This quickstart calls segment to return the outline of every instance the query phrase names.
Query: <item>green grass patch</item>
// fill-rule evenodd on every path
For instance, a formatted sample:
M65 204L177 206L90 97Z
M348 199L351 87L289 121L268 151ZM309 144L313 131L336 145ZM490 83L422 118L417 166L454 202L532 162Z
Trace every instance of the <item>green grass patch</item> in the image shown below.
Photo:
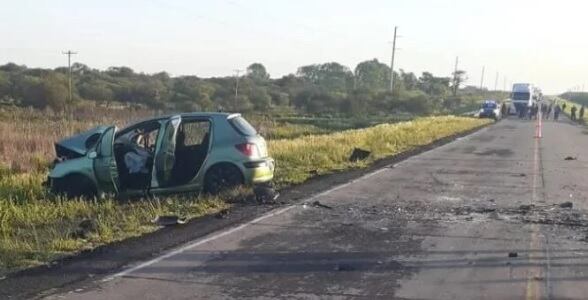
M315 135L286 140L274 140L269 142L270 154L275 158L277 165L275 176L275 182L280 186L303 182L315 174L321 174L353 168L365 167L375 160L403 152L419 146L428 144L438 139L471 129L485 124L490 121L480 119L446 116L444 117L435 117L419 118L412 121L390 124L383 124L368 128L351 130L325 135ZM373 152L368 159L360 162L348 162L349 157L355 147Z
M113 199L104 199L89 201L77 199L69 200L48 196L41 184L47 174L44 172L19 173L0 167L0 277L8 272L45 263L61 256L158 230L151 220L160 215L175 215L192 218L216 212L229 206L221 197L202 197L190 196L165 198L161 200L144 200L128 202L119 202ZM303 182L314 175L367 166L375 160L430 143L436 140L486 124L490 120L456 117L428 117L400 123L384 124L362 129L356 129L328 134L328 130L310 124L299 124L279 128L284 131L274 131L274 139L269 139L269 149L277 163L275 182L281 187ZM97 229L84 237L74 235L81 220L94 220ZM349 162L348 158L355 147L371 151L372 155L366 160L361 162Z

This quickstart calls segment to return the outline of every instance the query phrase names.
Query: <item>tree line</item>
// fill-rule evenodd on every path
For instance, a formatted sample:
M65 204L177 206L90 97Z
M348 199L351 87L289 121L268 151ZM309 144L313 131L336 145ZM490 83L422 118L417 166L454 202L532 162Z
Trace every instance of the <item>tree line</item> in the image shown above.
M274 111L313 114L331 114L352 115L385 114L401 112L416 114L426 114L458 111L487 95L487 91L470 87L460 88L465 78L465 71L458 71L451 77L438 77L426 71L419 76L403 70L394 73L394 92L390 91L390 67L374 59L359 63L353 70L336 62L309 65L298 68L296 73L277 78L271 78L264 65L256 62L248 66L245 75L238 77L233 76L206 78L194 76L170 76L166 71L153 74L138 73L128 67L111 67L105 70L98 70L77 62L72 65L72 99L69 99L68 80L68 68L60 67L53 69L30 68L12 63L0 65L0 102L64 111L68 106L93 101L103 105L121 103L158 109L169 109L185 111L214 111L218 110L248 112L270 112Z

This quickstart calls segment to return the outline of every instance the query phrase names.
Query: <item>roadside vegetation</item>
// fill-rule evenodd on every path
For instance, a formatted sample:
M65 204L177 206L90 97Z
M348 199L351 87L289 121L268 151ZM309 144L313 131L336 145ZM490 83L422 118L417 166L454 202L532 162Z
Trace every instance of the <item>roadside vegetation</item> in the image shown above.
M49 109L59 112L71 111L77 107L95 105L113 108L145 108L153 110L178 111L236 111L244 113L299 114L349 118L383 116L405 113L415 115L444 114L470 110L485 98L504 98L500 92L493 92L464 84L467 77L464 71L458 70L452 74L437 75L427 72L416 74L403 70L394 73L395 81L394 94L390 90L390 68L376 59L362 61L353 68L335 62L331 62L302 66L290 74L273 79L262 63L254 63L248 66L246 74L237 78L232 76L209 78L201 78L194 76L171 76L165 72L151 74L139 73L126 66L114 66L102 71L80 63L72 64L73 97L69 100L68 87L68 69L64 67L52 69L31 68L11 63L0 65L0 104ZM237 79L240 84L236 94Z
M390 71L388 66L374 59L361 62L353 69L334 62L302 66L294 73L273 79L261 63L250 64L245 75L240 77L199 78L195 76L171 76L164 72L153 74L138 73L124 66L98 70L79 63L72 64L72 100L68 95L68 70L62 67L54 69L31 68L11 63L0 65L0 220L0 274L44 263L61 256L153 231L159 228L150 221L157 216L171 214L189 218L214 213L230 206L220 198L172 197L163 199L122 202L111 199L90 201L61 199L47 195L41 184L54 157L54 143L63 138L99 125L115 124L121 127L150 116L189 111L237 111L242 113L269 142L269 149L277 164L275 183L280 187L301 183L313 176L354 168L365 167L377 159L411 149L443 137L477 127L489 121L454 117L425 117L473 110L485 98L503 99L503 93L484 90L464 85L465 71L458 70L450 76L436 76L424 71L420 76L401 70L395 73L394 94L389 91ZM347 159L355 147L372 152L368 159L353 163ZM78 227L86 219L93 223L91 232L80 236ZM237 78L239 82L238 96L234 97Z
M64 119L58 116L41 116L38 111L5 111L0 122L0 131L5 138L0 147L0 154L4 163L0 170L0 277L8 272L45 263L61 256L154 231L159 227L151 222L156 216L171 215L192 218L217 212L230 206L219 197L197 197L193 195L160 199L147 199L123 202L112 199L106 199L89 201L80 199L68 200L49 196L42 186L49 160L53 158L53 142L61 137L104 122L113 122L121 125L135 119L150 115L151 111L139 111L106 117L95 113L86 121ZM387 123L365 128L333 132L325 120L315 120L312 125L305 122L291 123L258 117L253 123L268 135L270 152L277 162L275 183L280 187L301 183L313 176L354 168L365 167L375 160L426 144L440 138L480 126L490 121L469 118L451 117L427 117L405 122ZM368 159L358 162L351 162L347 159L355 146L372 152ZM93 227L86 233L80 234L80 223L90 219ZM17 122L26 117L28 122Z

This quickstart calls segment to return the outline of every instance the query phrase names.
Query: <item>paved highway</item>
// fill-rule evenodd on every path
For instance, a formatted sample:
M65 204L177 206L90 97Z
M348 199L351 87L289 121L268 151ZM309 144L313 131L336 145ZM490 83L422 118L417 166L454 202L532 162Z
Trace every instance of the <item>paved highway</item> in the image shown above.
M543 139L534 139L534 122L508 119L464 138L383 169L308 199L307 203L281 208L252 222L211 235L153 260L136 265L110 277L69 293L49 296L48 299L308 299L321 298L346 299L359 298L376 299L583 299L588 295L587 197L588 185L588 131L582 127L563 122L544 122ZM571 201L573 208L564 207ZM569 156L578 160L564 160Z

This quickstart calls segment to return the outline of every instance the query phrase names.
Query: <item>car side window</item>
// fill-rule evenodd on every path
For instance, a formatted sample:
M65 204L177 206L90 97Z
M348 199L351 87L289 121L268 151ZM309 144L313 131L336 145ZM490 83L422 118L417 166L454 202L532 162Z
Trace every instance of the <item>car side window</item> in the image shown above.
M208 142L210 134L210 122L206 120L198 120L196 121L186 121L182 123L178 137L178 144L182 144L185 146L194 146L201 145Z

